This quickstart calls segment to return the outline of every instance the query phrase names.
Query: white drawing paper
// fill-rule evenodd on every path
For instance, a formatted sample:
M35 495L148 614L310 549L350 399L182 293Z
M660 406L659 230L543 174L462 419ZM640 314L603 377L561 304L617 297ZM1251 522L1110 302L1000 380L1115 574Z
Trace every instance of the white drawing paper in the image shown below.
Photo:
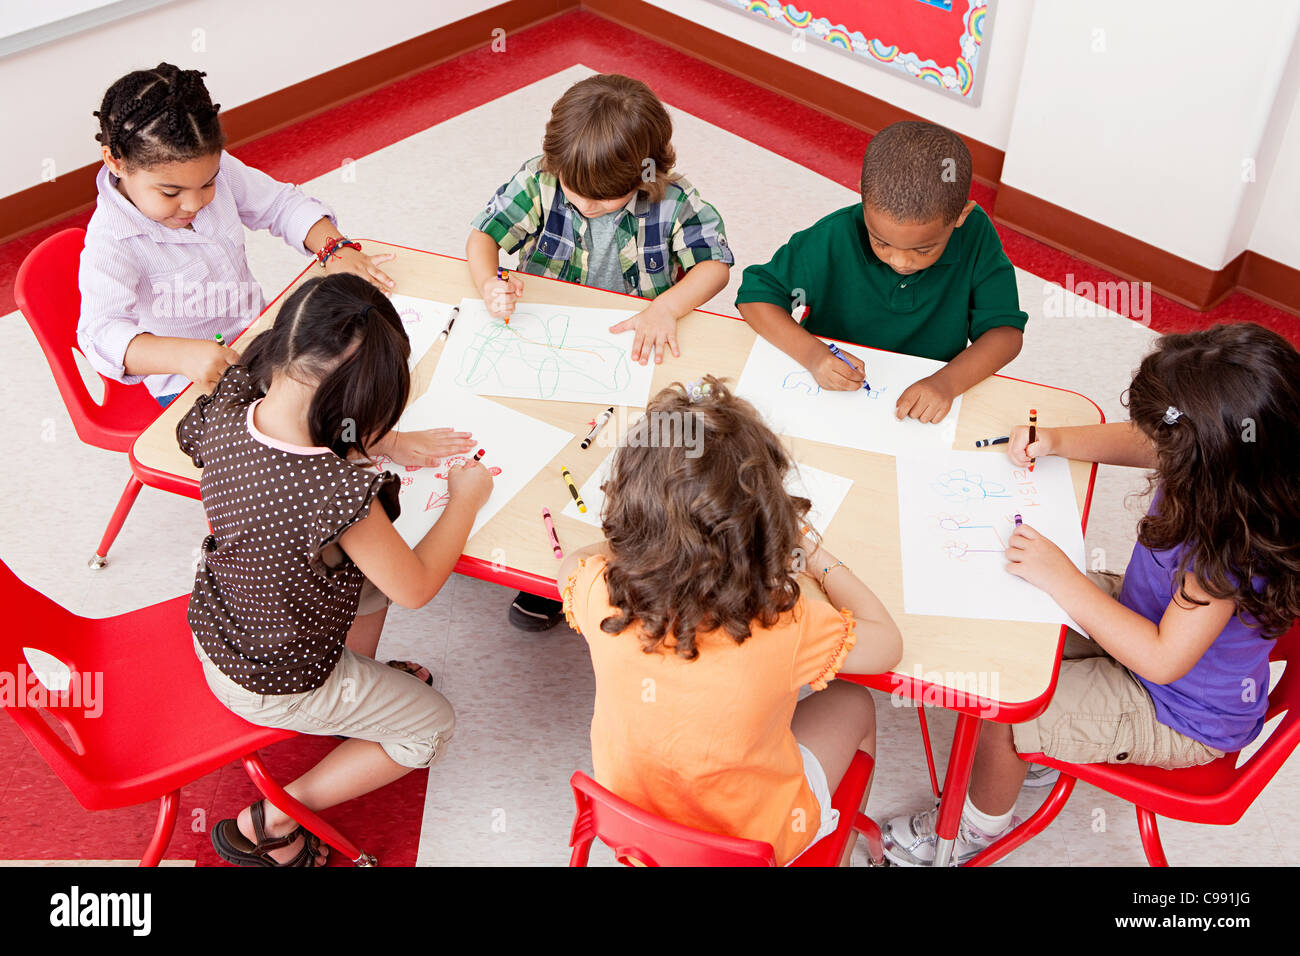
M823 471L807 465L797 463L786 475L785 487L790 494L808 498L813 502L808 514L808 522L823 535L853 484L852 479ZM600 464L590 478L580 487L579 492L587 509L585 514L580 512L571 497L561 513L598 528L602 526L605 497L600 487L609 477L614 456L612 451Z
M899 421L894 417L897 399L908 386L942 368L943 362L865 348L843 347L865 363L867 388L851 391L822 390L810 372L766 340L758 336L737 385L737 394L754 404L774 431L782 434L889 455L941 453L951 449L962 402L959 395L942 423L926 424L910 418Z
M481 299L464 299L432 381L439 390L457 389L476 394L608 405L646 406L655 366L652 361L644 365L633 361L630 354L634 331L613 335L608 328L637 313L633 310L594 309L525 302L519 303L508 324L490 315Z
M447 473L451 466L470 458L480 447L486 452L480 462L494 475L494 487L491 496L479 511L471 531L471 538L544 468L573 437L569 432L482 398L458 392L436 392L432 388L407 408L397 426L404 432L445 426L472 433L476 449L427 467L405 466L381 459L381 466L401 477L401 513L394 527L412 548L430 530L448 502Z
M1005 454L955 451L943 456L898 458L897 474L905 613L913 614L1065 624L1080 629L1045 592L1006 571L1005 551L1018 512L1026 524L1055 543L1082 572L1084 568L1084 548L1079 514L1067 459L1056 457L1037 458L1034 471L1014 465Z
M786 476L785 488L792 495L809 498L812 504L807 516L808 523L822 535L826 533L837 511L852 487L853 479L817 469L802 463L797 463Z
M439 334L445 328L453 306L447 303L395 293L390 300L401 318L410 342L411 350L408 366L413 370L436 341Z

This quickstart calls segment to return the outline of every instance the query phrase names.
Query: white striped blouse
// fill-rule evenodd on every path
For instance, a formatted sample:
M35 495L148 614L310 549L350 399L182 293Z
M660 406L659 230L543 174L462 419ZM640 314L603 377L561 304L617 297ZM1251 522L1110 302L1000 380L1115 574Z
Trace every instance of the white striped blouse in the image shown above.
M174 229L145 217L116 186L117 178L104 166L97 175L98 205L89 223L78 275L82 301L77 344L92 366L105 376L130 385L142 381L154 397L180 392L190 381L180 374L129 375L122 366L128 345L135 336L145 332L163 336L212 340L218 332L228 341L253 322L265 307L263 294L247 263L243 228L266 229L306 256L303 243L310 228L323 217L335 220L331 209L297 189L245 164L223 150L212 200L198 211L189 228Z

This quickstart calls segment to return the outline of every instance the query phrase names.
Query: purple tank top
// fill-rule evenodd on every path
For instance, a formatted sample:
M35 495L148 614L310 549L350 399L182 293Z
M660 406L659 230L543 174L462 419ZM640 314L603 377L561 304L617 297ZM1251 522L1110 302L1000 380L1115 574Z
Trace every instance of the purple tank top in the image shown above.
M1270 674L1268 658L1275 641L1262 638L1259 631L1234 616L1189 673L1168 684L1157 684L1134 674L1152 696L1158 720L1176 731L1225 752L1236 752L1254 739L1264 723ZM1119 603L1157 624L1177 590L1174 580L1182 547L1154 552L1136 543L1124 576Z

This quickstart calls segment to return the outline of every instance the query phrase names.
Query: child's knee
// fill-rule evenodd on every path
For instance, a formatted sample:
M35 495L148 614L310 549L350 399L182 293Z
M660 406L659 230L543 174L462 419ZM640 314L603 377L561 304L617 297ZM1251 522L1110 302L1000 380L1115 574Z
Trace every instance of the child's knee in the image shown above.
M401 765L414 769L427 768L441 758L454 734L456 721L454 711L449 701L438 692L430 690L429 697L434 698L419 724L402 741L385 745L385 750L394 761Z

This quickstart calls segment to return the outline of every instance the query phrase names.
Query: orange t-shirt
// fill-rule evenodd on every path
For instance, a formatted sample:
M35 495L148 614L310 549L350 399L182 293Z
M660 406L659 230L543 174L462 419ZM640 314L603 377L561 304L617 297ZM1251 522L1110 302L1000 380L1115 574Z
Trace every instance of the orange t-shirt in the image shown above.
M618 612L608 601L603 556L585 559L563 588L564 608L568 623L586 637L597 683L591 732L593 767L598 782L627 801L665 818L703 830L772 843L778 864L785 864L804 850L819 827L820 808L805 779L801 754L790 726L800 686L807 684L820 691L835 676L856 639L853 614L804 597L771 628L756 627L742 645L721 630L697 635L698 658L689 662L669 650L645 654L635 625L616 636L600 630L601 621Z

